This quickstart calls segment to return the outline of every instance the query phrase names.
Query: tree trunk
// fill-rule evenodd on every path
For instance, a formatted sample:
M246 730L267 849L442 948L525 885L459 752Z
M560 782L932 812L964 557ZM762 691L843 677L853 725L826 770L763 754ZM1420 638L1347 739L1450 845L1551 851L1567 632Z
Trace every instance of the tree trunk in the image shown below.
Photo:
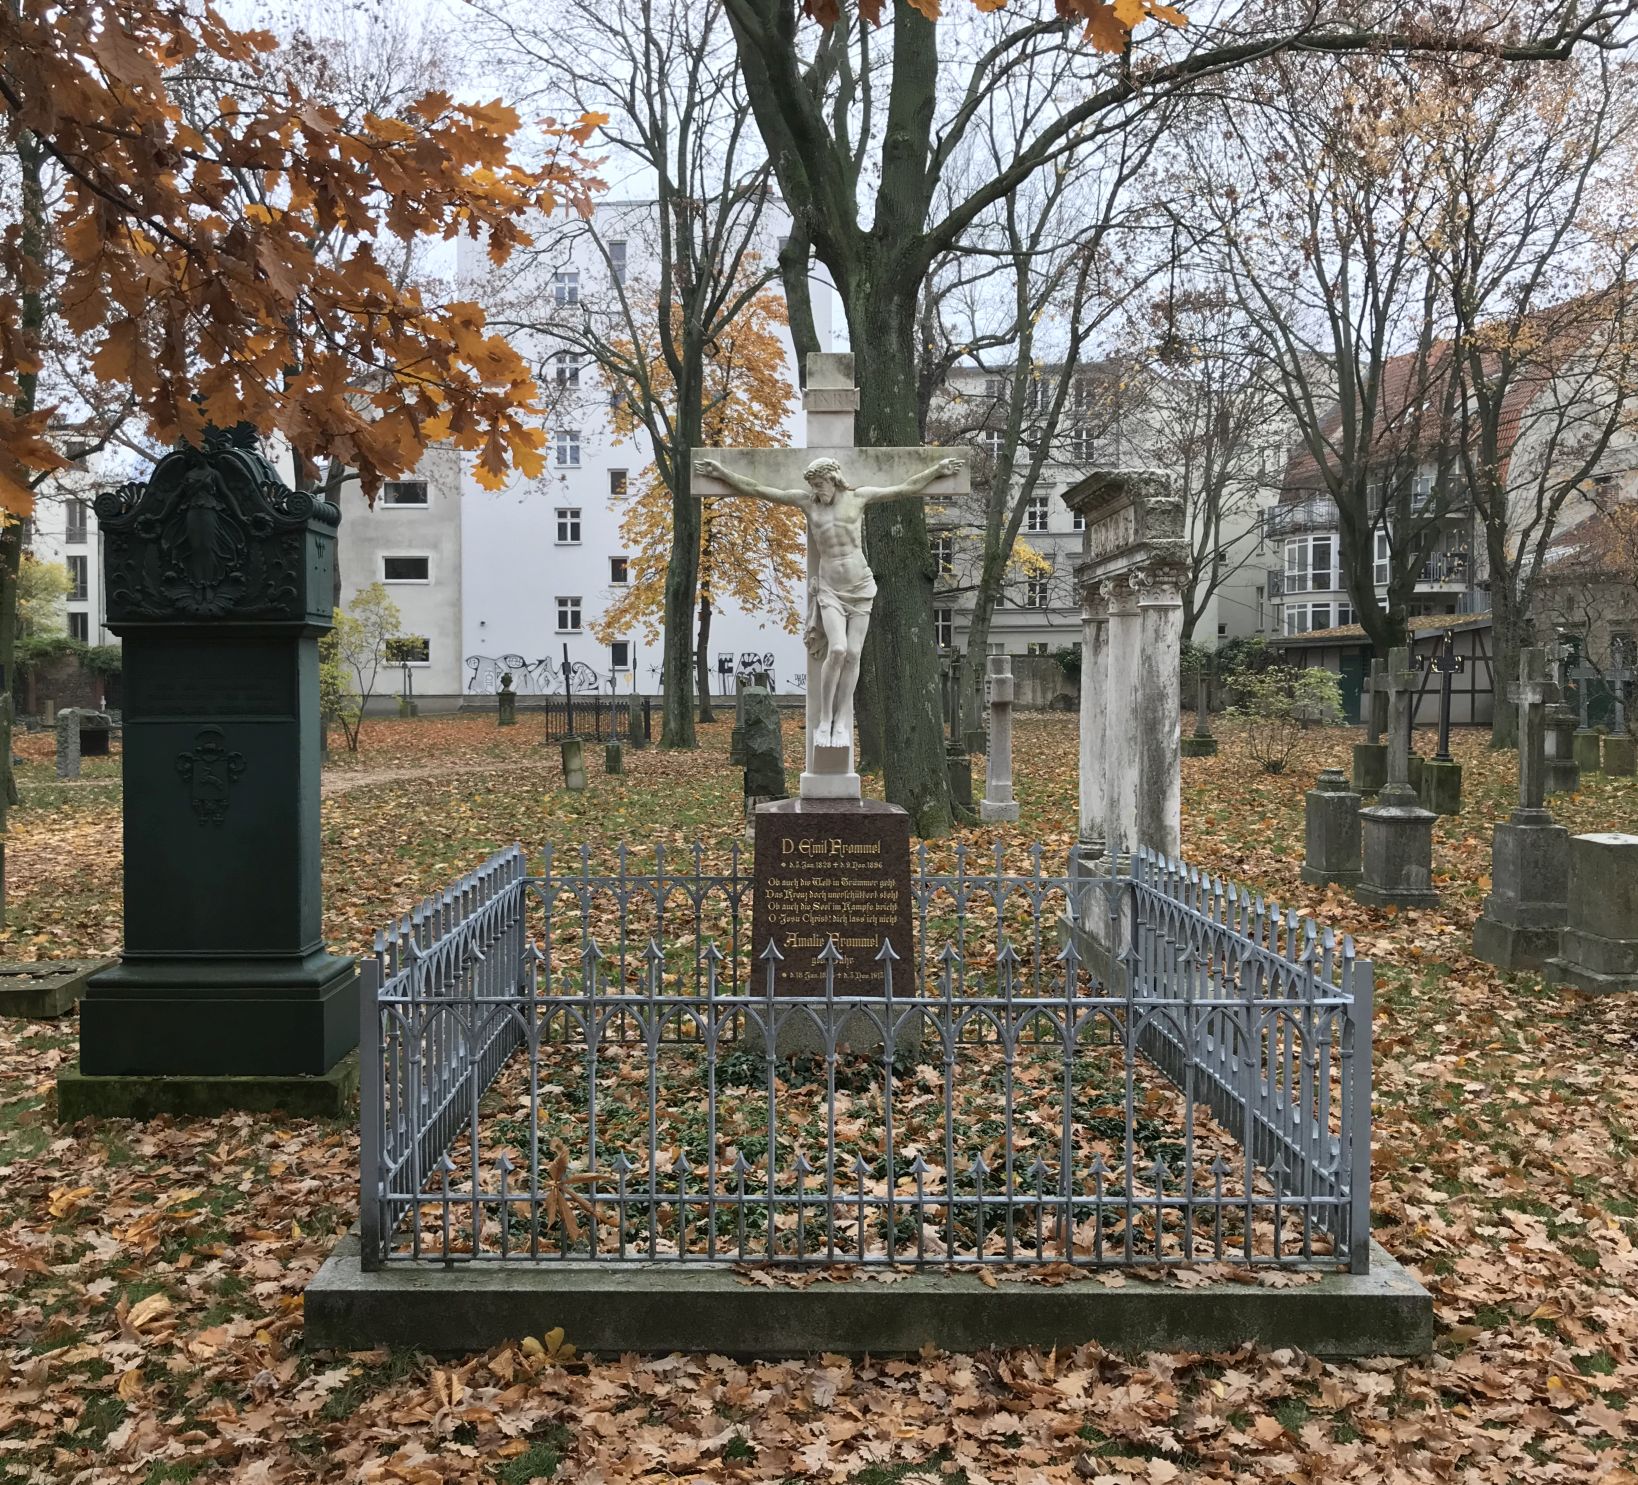
M1491 600L1492 624L1491 660L1494 694L1490 748L1509 749L1518 746L1517 707L1509 701L1509 685L1518 675L1519 652L1528 637L1526 616L1515 602L1504 577L1500 577L1492 583Z
M932 622L933 583L923 502L908 499L869 507L866 520L867 552L879 586L865 653L873 659L887 800L906 809L919 837L947 834L952 822L939 699L937 653ZM860 398L857 431L860 446L909 445L918 441L913 292L906 296L903 273L895 271L886 254L872 251L846 297Z
M709 593L702 590L699 600L698 623L698 638L695 655L697 688L699 693L698 722L703 723L714 722L710 686L709 657L709 643L712 609Z
M681 388L676 427L678 435L672 465L672 534L670 556L665 580L662 672L663 682L661 747L690 748L696 746L693 700L695 666L690 664L691 643L698 584L701 511L691 489L692 449L697 446L702 419L698 378L686 378ZM698 660L703 720L709 713L703 655Z

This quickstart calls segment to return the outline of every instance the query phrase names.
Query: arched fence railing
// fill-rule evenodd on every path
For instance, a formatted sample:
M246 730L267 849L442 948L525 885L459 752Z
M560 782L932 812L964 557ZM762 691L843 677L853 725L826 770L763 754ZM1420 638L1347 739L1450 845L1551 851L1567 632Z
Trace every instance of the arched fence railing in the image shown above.
M912 876L913 951L877 950L871 995L836 993L837 942L821 948L822 993L784 994L785 951L749 941L754 878L738 849L545 856L535 874L514 846L382 932L362 974L362 1249L366 1266L419 1261L745 1261L804 1264L1167 1265L1215 1262L1363 1270L1368 1266L1371 970L1348 941L1223 882L1144 852L1092 881L1046 872L1039 848L1025 858L917 855Z

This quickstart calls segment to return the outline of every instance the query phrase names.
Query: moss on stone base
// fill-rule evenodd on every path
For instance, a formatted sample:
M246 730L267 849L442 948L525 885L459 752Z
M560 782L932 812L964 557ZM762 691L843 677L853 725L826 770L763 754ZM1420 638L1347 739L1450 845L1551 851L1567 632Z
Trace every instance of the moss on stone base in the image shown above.
M359 1077L357 1053L350 1053L322 1076L249 1076L135 1075L87 1076L75 1065L59 1070L57 1081L57 1116L60 1123L71 1124L83 1118L126 1118L143 1120L160 1116L209 1117L228 1111L277 1112L300 1117L334 1118L351 1117L355 1111Z

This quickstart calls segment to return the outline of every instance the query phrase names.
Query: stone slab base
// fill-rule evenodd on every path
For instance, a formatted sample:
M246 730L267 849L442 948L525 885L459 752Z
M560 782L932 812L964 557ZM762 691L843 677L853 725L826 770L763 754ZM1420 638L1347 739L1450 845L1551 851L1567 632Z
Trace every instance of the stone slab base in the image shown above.
M1323 887L1334 885L1353 887L1360 881L1361 871L1356 869L1328 872L1304 865L1299 872L1300 879L1307 884Z
M1638 992L1638 975L1603 974L1568 960L1555 957L1547 960L1544 966L1544 975L1549 983L1567 987L1583 995L1597 995Z
M1180 738L1180 751L1183 756L1212 756L1218 752L1218 740L1212 736L1191 736Z
M1361 882L1352 889L1356 901L1369 906L1380 907L1435 908L1438 902L1438 894L1432 890L1422 889L1389 889Z
M1010 822L1019 820L1019 805L1012 801L992 801L986 798L980 801L978 806L980 819L985 822Z
M1193 1289L1127 1274L1120 1288L1090 1280L1053 1286L1003 1279L990 1289L975 1274L920 1271L889 1285L862 1280L773 1287L754 1284L727 1265L526 1263L360 1270L356 1233L341 1240L304 1292L305 1345L353 1351L391 1344L439 1354L471 1353L559 1326L583 1353L653 1353L678 1351L764 1358L799 1357L828 1352L852 1355L914 1354L926 1346L957 1352L1012 1346L1075 1346L1091 1340L1118 1351L1226 1351L1252 1340L1268 1348L1295 1347L1317 1356L1426 1355L1432 1347L1432 1299L1404 1267L1373 1242L1369 1275L1327 1274L1315 1282L1279 1289L1220 1280Z
M72 1124L83 1118L126 1118L144 1120L164 1115L183 1117L207 1117L230 1111L279 1112L298 1117L331 1118L354 1117L359 1080L357 1054L351 1052L327 1072L319 1076L85 1075L76 1064L59 1070L57 1078L57 1118L61 1124Z
M1603 739L1602 772L1613 776L1633 776L1638 770L1638 741L1630 735L1608 735Z
M1560 928L1524 927L1482 915L1475 922L1472 952L1476 958L1505 970L1540 969L1559 951Z
M0 1018L51 1018L67 1014L81 998L88 977L111 964L110 960L44 960L0 963Z
M1419 795L1423 807L1436 815L1460 815L1462 808L1462 767L1459 763L1430 760L1424 764Z
M1601 768L1601 734L1592 729L1578 730L1573 735L1572 741L1573 757L1581 774L1598 773Z

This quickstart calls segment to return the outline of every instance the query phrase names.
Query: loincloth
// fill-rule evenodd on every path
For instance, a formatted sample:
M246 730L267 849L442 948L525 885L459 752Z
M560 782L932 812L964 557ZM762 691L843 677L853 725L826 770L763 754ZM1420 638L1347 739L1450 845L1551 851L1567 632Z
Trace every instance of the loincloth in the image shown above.
M806 620L803 636L806 648L813 653L823 652L827 647L823 625L823 615L827 611L840 615L845 621L857 617L869 618L878 586L874 576L867 570L858 580L844 586L814 584L810 587Z

